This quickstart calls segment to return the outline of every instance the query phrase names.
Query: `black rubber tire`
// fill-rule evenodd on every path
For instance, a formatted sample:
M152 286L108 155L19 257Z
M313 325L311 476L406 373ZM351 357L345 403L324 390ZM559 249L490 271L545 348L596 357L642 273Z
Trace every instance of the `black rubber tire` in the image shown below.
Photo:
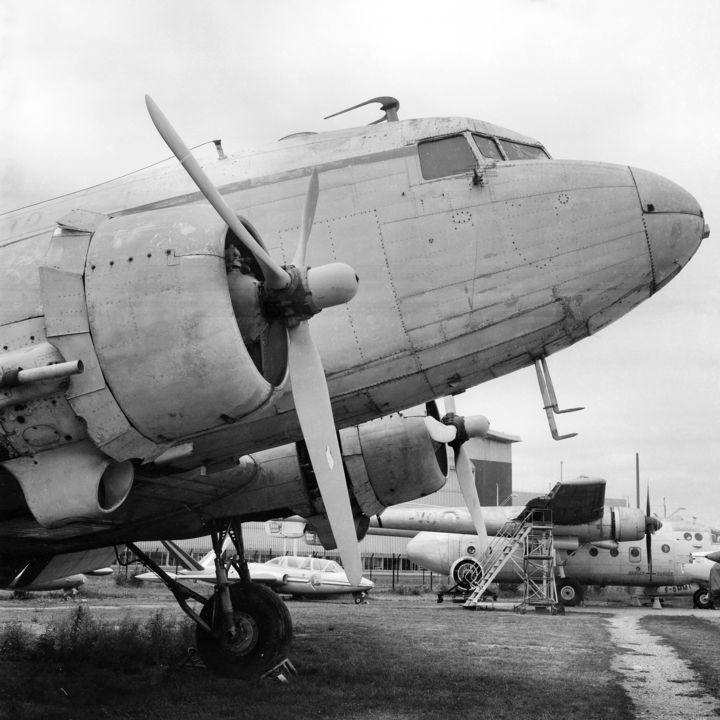
M708 588L700 587L693 595L693 603L695 608L702 609L712 609L714 606L710 598L710 593Z
M238 679L254 679L261 676L285 658L292 638L292 621L286 605L276 593L263 585L237 583L230 586L230 593L239 639L234 645L225 640L219 640L198 626L196 632L197 650L207 668L217 675ZM219 608L219 597L217 592L205 604L200 614L202 619L215 629L222 631L222 618Z
M556 580L556 585L558 597L558 601L565 607L574 607L578 605L582 602L584 594L583 586L577 581L572 579L563 578Z

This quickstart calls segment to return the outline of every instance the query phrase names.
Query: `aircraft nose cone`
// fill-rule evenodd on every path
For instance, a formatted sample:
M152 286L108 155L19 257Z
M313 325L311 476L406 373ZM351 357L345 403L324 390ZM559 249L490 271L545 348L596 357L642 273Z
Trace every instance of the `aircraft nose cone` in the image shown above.
M657 174L637 168L630 168L635 182L643 215L643 220L649 248L655 290L659 289L672 279L690 259L700 245L702 239L709 236L709 230L704 222L702 211L697 201L691 194L675 183Z
M434 572L447 573L447 569L444 565L442 555L437 537L435 533L427 532L420 532L408 542L406 549L408 559L412 562Z

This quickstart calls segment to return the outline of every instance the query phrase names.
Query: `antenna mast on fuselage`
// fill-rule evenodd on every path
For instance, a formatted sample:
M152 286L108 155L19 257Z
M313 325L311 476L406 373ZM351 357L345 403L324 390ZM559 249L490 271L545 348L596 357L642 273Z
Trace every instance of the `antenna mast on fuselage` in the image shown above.
M379 103L384 114L382 117L369 124L376 124L383 121L392 122L398 122L398 112L400 105L399 101L395 98L390 96L381 96L363 102L335 113L325 117L324 119L329 119L372 103Z

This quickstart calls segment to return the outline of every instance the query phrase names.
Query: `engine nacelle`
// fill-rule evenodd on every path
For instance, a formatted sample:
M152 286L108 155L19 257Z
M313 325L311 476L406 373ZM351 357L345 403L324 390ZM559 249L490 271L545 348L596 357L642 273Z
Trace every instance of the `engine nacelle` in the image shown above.
M617 507L605 507L602 518L594 522L580 525L563 525L562 530L557 532L562 535L577 536L581 542L612 541L616 542L640 540L645 537L646 519L644 512L637 508Z
M394 414L340 431L340 443L358 535L363 537L367 529L369 516L376 514L389 505L419 498L441 489L445 482L447 448L430 439L425 423L425 408ZM231 515L261 519L298 514L311 524L325 547L331 549L334 543L318 486L303 443L282 446L240 458L236 466L212 475L217 483L238 488L237 501L227 498L220 503L208 505L207 510L212 516Z
M3 463L3 467L13 474L20 484L29 508L38 522L45 527L52 528L76 521L97 519L119 508L128 496L134 480L134 470L131 461L116 462L100 453L90 441L84 440L25 457L17 458Z
M370 516L376 514L388 506L423 497L440 489L445 484L447 469L447 446L434 442L429 435L425 424L426 408L422 406L371 421L358 426L340 430L340 441L347 471L358 503L364 514Z

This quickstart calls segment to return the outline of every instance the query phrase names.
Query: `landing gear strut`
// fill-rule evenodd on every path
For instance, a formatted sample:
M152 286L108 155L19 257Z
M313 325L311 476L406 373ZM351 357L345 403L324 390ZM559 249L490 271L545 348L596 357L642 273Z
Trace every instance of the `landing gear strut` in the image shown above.
M197 650L205 665L216 674L231 678L248 679L260 677L284 659L292 636L292 629L290 615L283 601L269 588L256 584L233 583L229 588L234 628L232 635L228 635L224 628L225 618L219 589L208 601L201 612L201 617L214 631L210 633L198 625L196 631Z
M285 603L269 588L252 582L244 555L240 523L231 520L223 528L214 523L211 537L215 556L216 590L209 600L170 577L155 563L132 543L128 543L128 548L157 573L174 594L184 612L196 623L197 652L209 670L219 675L240 679L255 679L270 671L285 658L292 636L292 622ZM226 538L232 539L237 554L229 561L224 560L223 551ZM188 606L188 599L204 603L199 614ZM238 579L229 579L233 568Z
M259 677L283 660L292 638L292 625L290 615L284 602L270 588L252 583L245 558L240 524L232 521L223 529L214 528L211 534L215 558L217 590L204 606L200 615L205 624L197 624L196 635L198 652L208 668L217 674L234 678L247 679ZM227 565L223 557L223 548L226 536L232 540L237 552ZM228 582L229 567L236 569L239 582Z

